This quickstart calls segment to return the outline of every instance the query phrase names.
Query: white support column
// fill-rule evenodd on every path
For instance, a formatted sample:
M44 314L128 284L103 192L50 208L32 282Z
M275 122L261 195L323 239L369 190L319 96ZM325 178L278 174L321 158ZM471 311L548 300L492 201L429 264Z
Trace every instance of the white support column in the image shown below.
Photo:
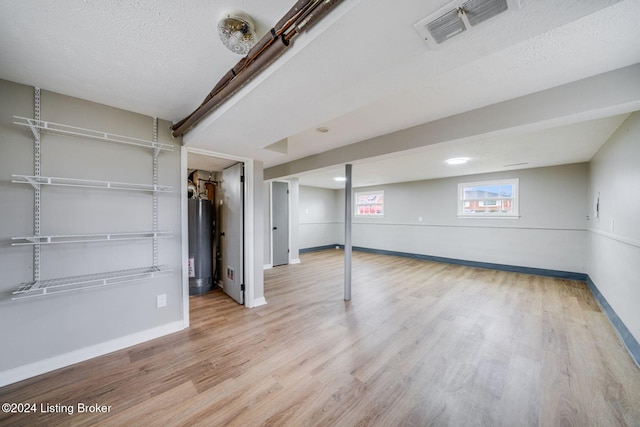
M352 267L351 263L352 259L352 244L351 240L352 230L352 211L353 207L352 198L352 164L345 164L345 176L346 180L345 185L345 241L344 250L345 262L344 285L344 301L351 301L351 273Z

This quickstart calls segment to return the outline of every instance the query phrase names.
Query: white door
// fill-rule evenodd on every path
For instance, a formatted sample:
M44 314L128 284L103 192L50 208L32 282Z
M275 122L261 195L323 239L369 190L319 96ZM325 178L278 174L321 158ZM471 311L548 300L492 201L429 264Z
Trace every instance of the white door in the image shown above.
M221 207L221 226L220 241L222 257L221 273L224 292L240 304L244 303L243 245L244 239L244 184L243 163L238 163L222 171L222 178L223 203Z
M279 182L272 182L272 232L273 252L272 256L273 260L273 266L283 265L289 263L289 223L288 212L289 208L288 197L289 192L287 183Z

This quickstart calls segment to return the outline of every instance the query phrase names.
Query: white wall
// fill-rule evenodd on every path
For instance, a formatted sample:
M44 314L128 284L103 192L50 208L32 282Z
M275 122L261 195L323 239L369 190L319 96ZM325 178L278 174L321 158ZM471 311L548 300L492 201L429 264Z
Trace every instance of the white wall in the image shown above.
M159 157L159 184L174 186L174 193L159 193L159 229L173 232L173 238L159 240L159 263L168 265L174 270L171 276L108 287L11 302L11 293L19 284L33 280L32 248L27 246L11 247L11 237L33 234L34 191L30 185L11 183L11 174L33 175L33 136L28 129L12 124L12 115L34 117L33 88L0 80L0 243L0 324L5 325L0 331L0 385L70 363L92 355L179 329L183 321L182 292L180 189L181 164L179 142L170 138L170 122L159 121L159 142L174 144L175 151L161 153ZM41 234L67 234L146 231L152 229L152 193L42 186ZM42 134L41 175L152 184L152 155L150 150L82 139ZM41 276L46 279L148 266L152 265L152 241L140 241L54 245L42 247ZM51 121L151 140L153 127L152 118L42 90L42 119ZM167 306L157 310L155 297L159 294L167 294Z
M588 205L592 219L589 226L589 236L588 273L591 279L636 340L640 342L640 111L631 115L614 134L607 143L594 157L590 165L590 179ZM600 195L600 219L595 219L595 200Z
M296 225L300 223L298 204L299 206L300 190L299 180L295 177L294 179L289 180L289 247L290 253L289 255L290 263L299 263L300 235L299 227Z
M368 248L435 256L474 261L581 273L585 273L587 209L583 205L587 198L588 164L573 164L560 166L403 183L354 189L354 192L384 190L385 202L385 218L353 218L353 245ZM503 178L520 178L520 219L457 218L457 183L500 179ZM333 219L344 209L344 190L339 190ZM344 243L343 225L339 225L337 243Z
M264 235L265 235L263 214L266 208L263 187L264 178L263 173L263 163L260 161L247 161L244 168L252 168L249 175L245 169L245 174L252 183L247 200L246 210L252 213L250 224L245 221L245 232L249 236L245 250L245 268L246 274L250 277L245 277L245 283L249 283L246 306L250 307L254 307L266 304L264 293Z
M339 205L337 199L339 195L337 191L333 190L306 186L301 185L299 191L299 248L311 248L335 244L344 240L344 212L340 213L337 207L345 204Z
M264 242L263 247L263 251L264 267L267 268L271 267L271 195L271 186L270 182L263 182L264 205L263 224L264 236L263 240Z
M385 191L385 217L381 219L354 219L353 236L354 246L358 246L483 262L584 273L586 212L583 206L587 192L587 164L572 165L449 178L377 187ZM457 183L498 179L503 178L519 178L520 192L520 219L503 219L457 218Z

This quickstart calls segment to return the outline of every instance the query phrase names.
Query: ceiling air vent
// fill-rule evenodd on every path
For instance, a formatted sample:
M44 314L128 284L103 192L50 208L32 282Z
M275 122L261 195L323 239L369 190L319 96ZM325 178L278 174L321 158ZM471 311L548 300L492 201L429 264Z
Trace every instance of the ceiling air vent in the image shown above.
M421 20L414 25L417 31L427 44L432 48L437 48L443 43L455 36L464 32L474 29L476 26L509 10L520 9L520 0L458 0L437 11L437 12Z

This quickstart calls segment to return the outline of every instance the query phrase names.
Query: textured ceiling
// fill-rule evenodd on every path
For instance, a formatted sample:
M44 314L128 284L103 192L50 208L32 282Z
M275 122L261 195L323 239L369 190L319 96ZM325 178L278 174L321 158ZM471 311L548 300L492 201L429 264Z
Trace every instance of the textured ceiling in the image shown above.
M252 1L248 0L46 0L1 0L0 5L0 77L21 83L173 121L181 119L198 106L215 84L241 57L229 51L219 42L216 25L219 19L228 11L243 10L250 13L260 34L265 33L291 6L291 0Z
M400 2L345 0L313 29L297 38L288 52L185 137L187 147L261 160L268 168L406 128L526 95L640 62L640 28L635 20L640 14L639 0L521 0L522 6L450 41L439 50L430 50L416 33L412 25L450 2L446 0L409 0ZM262 35L293 5L294 0L187 0L4 0L0 2L0 78L10 80L144 114L176 121L190 113L239 57L225 50L217 38L216 21L226 12L239 9L253 16ZM573 150L560 153L553 144L537 146L528 163L539 165L588 160L597 142L591 139L585 144L572 143ZM499 143L484 142L485 158L482 170L500 170L504 166ZM558 137L578 136L592 124L576 124L605 116L574 117L575 126L547 129ZM527 147L529 134L510 134L513 145ZM263 148L287 138L286 154ZM618 118L598 123L608 132ZM329 127L328 134L315 131L318 126Z
M546 1L524 1L522 9L487 23L477 31L451 40L451 44L437 51L429 50L414 30L413 24L446 2L407 1L400 9L395 2L360 2L355 4L313 40L294 54L272 67L270 74L252 83L250 90L241 91L235 98L187 137L187 144L262 159L270 166L390 132L556 86L640 61L640 33L633 17L640 15L640 2L550 0ZM289 138L289 153L285 155L265 151L264 147L285 137ZM319 126L328 126L331 132L323 135L314 131Z

